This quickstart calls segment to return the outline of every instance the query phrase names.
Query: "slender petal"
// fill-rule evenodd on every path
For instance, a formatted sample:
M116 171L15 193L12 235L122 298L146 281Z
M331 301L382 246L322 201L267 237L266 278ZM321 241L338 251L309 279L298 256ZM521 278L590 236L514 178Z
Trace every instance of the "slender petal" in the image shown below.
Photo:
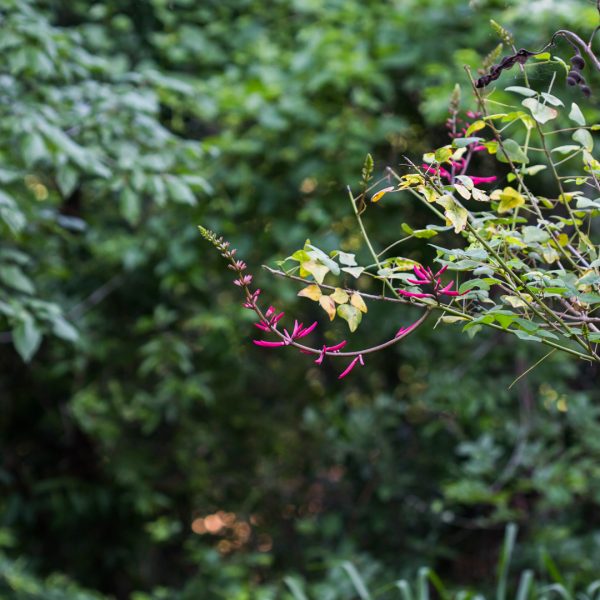
M397 292L406 297L422 298L433 297L431 294L423 293L409 292L405 290L399 289L398 288Z
M474 185L476 185L484 183L490 183L496 181L497 177L496 176L484 177L477 177L471 176Z
M450 291L454 284L454 281L450 281L445 287L440 290L441 295L442 294L446 294Z
M326 349L327 352L337 352L341 350L347 344L347 340L343 340L343 341L333 346L327 346Z
M276 342L261 340L253 340L253 343L258 346L270 348L283 346L286 345L283 341Z
M348 366L338 377L338 379L341 379L347 376L353 369L361 357L361 355L355 357Z
M316 327L318 323L315 321L313 324L308 327L302 329L296 334L296 338L302 338L306 336L312 332Z

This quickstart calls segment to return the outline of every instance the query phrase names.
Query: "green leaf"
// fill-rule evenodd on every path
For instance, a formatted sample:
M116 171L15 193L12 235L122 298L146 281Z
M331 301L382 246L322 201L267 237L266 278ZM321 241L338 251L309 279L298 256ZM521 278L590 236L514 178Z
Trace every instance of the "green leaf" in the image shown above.
M180 178L175 176L170 175L165 177L165 182L168 195L175 202L193 206L197 203L196 198L189 186Z
M29 362L38 349L41 343L42 335L31 317L28 317L19 323L12 331L13 341L15 348L25 362Z
M573 102L571 106L571 109L568 117L577 124L583 127L587 124L584 116L577 104Z
M422 229L418 230L413 230L413 234L416 238L425 239L429 239L438 235L438 232L432 229Z
M327 255L327 254L317 247L310 244L306 244L305 251L307 247L309 250L307 252L311 259L320 263L326 266L328 270L332 272L336 276L340 274L340 268L338 264Z
M580 149L580 146L576 145L563 145L552 149L551 152L556 152L560 154L568 154L572 152L576 151Z
M480 137L475 137L469 136L471 137L455 138L451 144L456 148L463 148L468 146L474 143L480 142L484 139Z
M139 221L141 213L141 207L140 203L141 201L139 195L127 186L122 189L120 196L120 210L121 214L126 221L132 225L136 225Z
M352 563L345 561L342 565L342 567L345 571L350 579L360 599L361 600L371 600L371 596L367 589L365 584L362 578Z
M510 91L521 95L530 97L538 95L537 94L537 92L531 89L525 87L519 86L510 86L506 88L505 87L505 91Z
M356 266L357 264L354 254L347 253L340 251L337 253L337 257L340 263L347 266Z
M62 316L54 317L52 332L58 337L67 341L75 342L79 339L79 335L75 327L65 320Z
M362 319L362 313L359 309L354 306L350 304L342 304L337 307L337 315L341 318L345 320L348 324L350 331L353 332L356 330Z
M28 133L23 138L21 146L21 150L25 164L30 167L34 165L39 161L47 157L49 153L44 141L43 137L35 133Z
M589 152L593 150L594 142L591 133L586 129L578 129L573 133L572 139L580 144Z
M510 161L518 163L528 164L529 159L517 142L511 139L507 139L503 141L502 146L499 146L496 154L497 158L500 162L508 163Z
M528 98L522 101L522 105L530 110L534 119L540 124L544 124L549 121L556 118L558 115L558 111L543 104L534 98Z
M564 106L563 102L560 99L553 95L546 92L542 92L541 95L547 103L551 104L553 106Z
M21 268L15 265L2 265L0 268L0 282L14 289L27 294L32 294L35 292L35 288L31 280L24 273Z
M361 267L357 266L358 267L343 267L341 270L348 273L354 277L354 278L358 278L363 272L365 267Z

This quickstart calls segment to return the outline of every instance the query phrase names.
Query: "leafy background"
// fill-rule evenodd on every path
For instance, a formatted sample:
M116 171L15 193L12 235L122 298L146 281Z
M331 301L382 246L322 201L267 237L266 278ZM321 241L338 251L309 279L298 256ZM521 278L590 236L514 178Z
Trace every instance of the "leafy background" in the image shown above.
M451 91L458 80L468 107L465 62L475 69L500 40L488 24L491 17L515 33L518 46L537 49L561 26L588 34L598 19L594 3L582 1L403 0L368 3L352 0L110 1L2 0L0 48L0 410L0 590L5 598L93 598L82 587L113 598L285 598L284 575L294 575L320 598L353 598L337 564L349 558L368 582L387 582L429 564L452 586L490 588L507 522L521 524L515 563L568 586L588 584L600 565L600 439L598 371L555 354L509 391L510 382L543 355L535 347L491 334L468 338L451 329L422 331L338 385L336 372L250 345L253 329L219 257L198 238L198 223L225 234L253 268L264 293L293 314L320 318L311 303L294 300L297 288L262 274L259 265L287 255L309 236L325 248L361 252L344 189L357 183L366 152L374 154L378 170L445 143L444 121ZM407 198L399 202L396 220L378 210L368 217L382 243L396 238L402 221L417 225L426 218ZM373 341L408 317L373 307L359 335ZM423 245L405 250L412 258L422 257ZM513 72L503 75L508 86L519 79Z

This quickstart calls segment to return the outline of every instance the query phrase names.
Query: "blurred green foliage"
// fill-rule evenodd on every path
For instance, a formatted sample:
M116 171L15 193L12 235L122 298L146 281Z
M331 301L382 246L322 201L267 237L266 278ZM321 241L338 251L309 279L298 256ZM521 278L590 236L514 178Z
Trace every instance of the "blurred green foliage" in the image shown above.
M441 141L448 97L466 62L475 68L499 40L488 24L490 16L514 31L519 45L537 47L562 25L587 33L596 19L594 4L581 1L402 0L372 3L355 0L113 1L3 0L0 6L0 230L0 515L6 534L0 582L3 597L86 598L60 576L43 587L46 574L59 571L88 588L120 598L273 598L284 574L294 571L316 580L332 561L350 559L385 582L429 563L452 583L491 582L506 522L522 522L522 544L515 560L552 579L554 561L570 585L589 583L600 562L600 461L597 371L554 355L509 392L511 380L541 357L537 351L492 335L471 341L449 332L428 331L380 358L343 387L336 384L336 373L261 351L248 343L253 328L219 259L200 242L196 227L200 222L231 238L251 265L282 255L316 231L323 245L357 251L358 240L344 200L344 185L358 181L365 154L372 151L380 168ZM291 302L297 289L255 273L266 294ZM366 339L406 319L373 309ZM379 214L370 225L393 240L399 226ZM423 216L407 203L405 219L416 226Z

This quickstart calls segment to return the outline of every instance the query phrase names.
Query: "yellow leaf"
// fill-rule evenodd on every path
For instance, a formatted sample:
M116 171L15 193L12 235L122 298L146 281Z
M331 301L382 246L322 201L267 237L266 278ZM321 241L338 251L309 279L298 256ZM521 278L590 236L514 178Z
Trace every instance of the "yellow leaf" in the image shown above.
M516 190L510 186L503 189L505 190L495 190L491 199L500 200L500 203L498 207L498 213L504 213L519 207L525 204L525 198Z
M418 188L418 190L425 198L427 202L432 203L436 201L439 196L439 195L434 189L423 186L422 186Z
M350 298L350 302L353 306L359 310L364 313L367 313L367 307L364 301L360 295L361 294L353 293Z
M486 127L486 125L485 121L481 120L477 120L470 125L465 133L465 137L470 137L473 133L478 131L481 130Z
M330 270L325 266L320 264L313 260L305 261L306 262L301 263L301 272L304 271L312 275L317 282L317 283L322 284L325 276Z
M399 186L399 189L405 189L409 187L422 185L424 182L423 176L416 174L409 174L401 176L402 182Z
M438 199L438 203L445 208L444 214L448 225L453 225L457 234L466 227L468 213L466 209L456 202L452 196L446 195Z
M331 296L323 295L319 299L319 303L328 315L331 322L335 318L336 312L336 306L334 301Z
M394 190L394 186L390 186L383 189L373 195L371 199L371 202L375 203L379 201L385 194Z
M334 294L333 292L330 297L338 304L343 304L348 302L349 297L347 293L343 290L340 288L335 288Z
M508 304L514 308L526 308L529 306L525 300L531 303L532 299L531 296L527 294L522 294L522 298L517 296L510 296L506 295L502 296L502 301Z
M443 163L449 161L453 153L450 147L446 146L436 150L434 154L435 160L439 163Z
M312 284L299 291L297 295L301 297L306 297L314 301L318 301L322 294L321 290L318 285Z

